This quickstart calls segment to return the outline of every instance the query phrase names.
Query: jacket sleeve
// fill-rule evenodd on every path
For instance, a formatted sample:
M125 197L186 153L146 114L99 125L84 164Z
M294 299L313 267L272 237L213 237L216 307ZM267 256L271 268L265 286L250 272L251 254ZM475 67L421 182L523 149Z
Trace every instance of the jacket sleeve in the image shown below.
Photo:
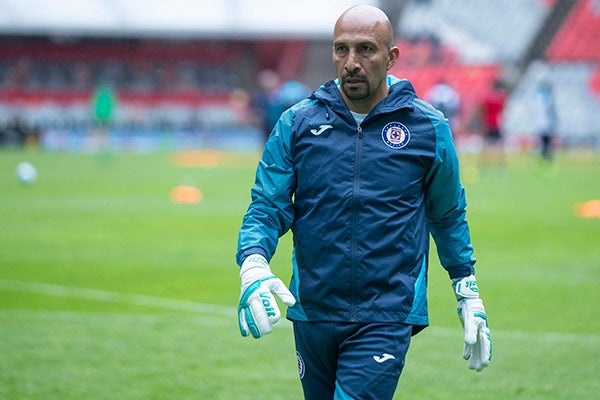
M438 256L442 265L448 272L451 279L467 276L474 273L473 247L471 242L469 228L466 216L466 198L464 189L460 181L458 159L448 122L439 112L430 107L425 107L424 111L428 115L435 128L436 144L435 159L426 176L425 202L428 226L437 248Z
M279 238L288 231L292 223L294 215L292 198L295 186L295 178L292 167L291 146L293 111L290 109L283 113L266 143L262 156L257 167L254 185L251 190L251 196L252 200L243 218L238 238L238 250L236 256L236 262L240 265L247 256L254 253L262 254L269 261L275 252Z

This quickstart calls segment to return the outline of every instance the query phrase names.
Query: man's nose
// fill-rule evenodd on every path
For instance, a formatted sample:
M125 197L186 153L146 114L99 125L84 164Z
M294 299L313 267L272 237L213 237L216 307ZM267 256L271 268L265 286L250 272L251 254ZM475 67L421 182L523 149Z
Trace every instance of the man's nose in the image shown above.
M359 70L360 70L360 64L359 64L357 55L356 51L352 49L352 50L349 51L347 59L346 58L345 68L348 72L355 73Z

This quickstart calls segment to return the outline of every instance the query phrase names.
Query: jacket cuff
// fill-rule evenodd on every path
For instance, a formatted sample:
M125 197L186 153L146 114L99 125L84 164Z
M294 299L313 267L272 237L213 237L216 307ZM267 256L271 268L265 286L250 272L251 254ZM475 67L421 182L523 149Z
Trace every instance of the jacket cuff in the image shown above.
M241 266L246 258L251 255L254 254L259 254L263 256L267 261L268 262L270 261L266 251L263 248L259 247L251 247L242 251L239 255L238 264Z
M458 265L460 266L455 266L447 268L448 273L451 280L453 280L463 278L472 275L474 275L475 271L473 266L471 265Z

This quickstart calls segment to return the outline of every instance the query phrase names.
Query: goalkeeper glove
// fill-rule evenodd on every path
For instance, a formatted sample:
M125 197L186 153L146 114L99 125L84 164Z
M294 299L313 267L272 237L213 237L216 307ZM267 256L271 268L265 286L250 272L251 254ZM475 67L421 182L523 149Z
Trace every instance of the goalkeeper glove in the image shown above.
M464 339L463 358L469 361L469 369L474 369L479 372L489 365L491 361L492 351L492 344L483 302L479 297L477 282L474 275L453 280L453 286L456 297L458 301L458 315L461 323L464 329Z
M276 294L285 305L292 306L297 302L294 297L280 279L273 275L266 259L261 254L252 254L245 259L240 270L241 291L238 309L238 319L241 336L247 336L251 333L254 338L258 338L271 332L273 324L279 321L281 314L272 292Z

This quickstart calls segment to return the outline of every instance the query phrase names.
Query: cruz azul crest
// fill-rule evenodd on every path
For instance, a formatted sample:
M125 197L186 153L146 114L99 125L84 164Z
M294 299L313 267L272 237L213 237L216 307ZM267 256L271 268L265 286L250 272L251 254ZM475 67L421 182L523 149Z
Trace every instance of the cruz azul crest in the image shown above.
M382 131L382 138L385 144L391 148L398 149L405 147L408 143L410 139L410 131L402 124L398 122L391 122L384 127Z

